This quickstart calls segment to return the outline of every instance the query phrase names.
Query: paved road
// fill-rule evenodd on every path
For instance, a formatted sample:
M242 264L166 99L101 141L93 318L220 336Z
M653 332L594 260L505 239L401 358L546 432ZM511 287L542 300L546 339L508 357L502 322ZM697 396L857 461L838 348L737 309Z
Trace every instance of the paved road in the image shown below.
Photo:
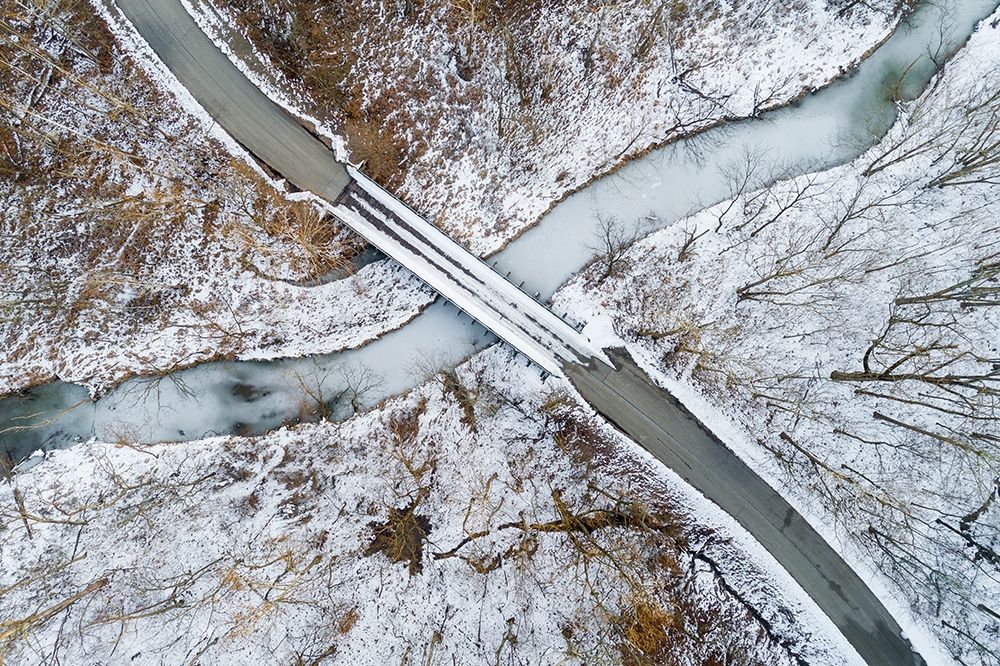
M618 371L596 361L587 366L568 363L563 368L586 399L606 417L735 518L766 547L829 616L870 666L922 666L925 662L914 654L887 610L833 549L772 489L694 419L673 397L658 388L625 354L614 356ZM296 186L334 203L351 180L344 167L335 161L330 151L255 87L229 61L200 30L178 0L114 0L183 85L236 140Z
M248 150L297 187L333 201L351 181L344 166L335 160L330 150L248 80L200 29L178 0L119 0L115 3L177 78L222 127Z
M779 562L826 613L870 666L924 666L924 661L912 649L894 619L860 578L810 525L787 502L698 421L672 395L658 388L622 349L606 351L619 370L613 371L597 361L588 365L567 365L565 371L582 395L595 409L742 524Z
M118 0L118 6L179 80L224 128L255 156L300 189L311 191L333 204L332 212L368 241L425 281L428 285L547 371L561 375L562 362L583 360L603 354L582 335L446 235L362 175L336 162L331 151L243 76L200 29L178 0Z

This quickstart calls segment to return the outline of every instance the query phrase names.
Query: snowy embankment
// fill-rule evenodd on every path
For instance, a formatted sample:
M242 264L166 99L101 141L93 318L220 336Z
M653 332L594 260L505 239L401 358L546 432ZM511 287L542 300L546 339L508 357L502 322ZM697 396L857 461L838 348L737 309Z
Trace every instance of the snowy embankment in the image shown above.
M799 656L811 664L843 665L849 651L810 602L798 602L785 574L720 513L568 396L563 385L515 364L509 352L496 347L406 395L349 421L286 428L259 438L223 438L138 448L93 442L50 454L48 461L0 486L0 649L14 664L56 659L64 663L173 663L236 664L328 659L339 664L397 663L408 658L428 663L697 663L794 664Z
M762 2L732 4L621 2L547 3L503 10L470 6L471 18L456 3L422 3L405 10L380 0L318 8L307 3L285 7L266 2L230 3L195 0L190 5L201 26L257 82L288 107L346 135L346 151L371 176L478 254L491 254L532 225L560 199L654 147L730 119L748 117L783 104L842 75L888 36L900 17L895 2L855 3L846 8L820 0L790 5Z
M0 196L8 213L0 239L3 322L0 328L0 395L57 378L104 391L131 375L162 373L213 358L271 358L330 352L357 346L407 322L432 300L433 294L408 273L387 261L368 265L353 275L311 288L295 283L328 271L341 272L358 248L358 241L310 205L288 201L195 104L118 15L104 14L114 29L110 33L99 16L52 17L23 8L10 16L19 40L5 42L12 87L2 95L15 117L9 147L17 177L3 179Z
M1000 608L1000 423L997 419L998 337L1000 326L1000 233L995 212L1000 200L1000 12L986 21L920 100L906 105L901 119L882 142L851 164L785 181L761 191L746 192L634 244L611 278L601 283L596 268L561 290L556 303L593 316L590 337L624 342L633 354L721 435L841 549L847 560L864 573L932 663L996 664ZM744 180L741 170L732 169L734 192ZM750 159L743 164L766 171L771 165Z

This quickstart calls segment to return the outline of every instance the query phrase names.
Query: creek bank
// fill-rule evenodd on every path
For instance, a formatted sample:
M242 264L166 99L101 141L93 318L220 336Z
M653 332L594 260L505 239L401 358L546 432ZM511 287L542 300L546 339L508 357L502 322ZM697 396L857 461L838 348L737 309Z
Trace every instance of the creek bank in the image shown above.
M641 229L644 234L669 225L693 211L732 196L729 168L755 153L767 157L748 181L748 187L757 187L769 181L848 162L875 143L897 119L899 97L913 100L926 86L938 68L926 55L944 15L951 18L953 30L947 51L958 50L980 19L993 13L995 1L971 0L950 6L923 6L850 76L828 86L797 103L749 120L731 123L673 143L619 169L613 176L598 179L586 190L568 197L539 223L491 259L497 270L525 278L525 290L546 299L592 259L591 239L603 215L616 215L627 220L653 219ZM195 439L214 433L261 433L300 417L304 405L323 403L353 386L363 388L364 404L372 404L417 385L430 369L450 366L494 341L493 335L440 300L402 327L365 346L344 352L273 361L246 361L203 364L165 377L133 378L96 402L72 408L81 401L80 387L61 385L39 389L32 397L0 401L0 422L11 424L0 429L0 445L17 461L37 449L56 448L94 437L113 440L118 437L144 442ZM235 384L245 384L267 395L249 403L231 392ZM867 127L862 136L854 132L858 125Z

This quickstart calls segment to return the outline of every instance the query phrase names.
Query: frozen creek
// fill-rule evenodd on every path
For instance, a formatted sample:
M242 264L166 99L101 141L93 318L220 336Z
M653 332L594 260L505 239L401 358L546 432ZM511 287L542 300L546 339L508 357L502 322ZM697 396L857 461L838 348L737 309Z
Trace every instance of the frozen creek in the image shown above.
M732 192L727 174L750 155L759 155L774 168L758 169L750 188L765 185L765 181L829 168L851 161L879 140L897 118L900 100L914 100L929 83L942 59L963 44L980 20L994 12L997 0L948 0L941 4L924 4L851 77L832 84L790 106L750 119L729 122L654 151L564 200L537 224L491 260L498 270L545 300L592 259L591 242L601 214L636 223L643 234L665 227L695 211L729 197ZM0 401L0 453L18 462L36 451L63 447L92 438L148 442L189 440L224 433L259 434L305 416L322 402L333 418L353 413L351 385L367 387L359 402L369 405L417 385L434 369L452 366L496 341L489 332L440 299L409 324L362 347L340 353L269 362L210 362L164 377L142 377L131 380L94 402L82 386L57 382Z

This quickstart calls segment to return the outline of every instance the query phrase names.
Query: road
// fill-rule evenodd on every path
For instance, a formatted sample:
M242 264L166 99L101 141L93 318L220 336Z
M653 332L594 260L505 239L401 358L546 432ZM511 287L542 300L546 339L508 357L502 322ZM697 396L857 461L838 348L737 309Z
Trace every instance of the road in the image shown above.
M357 195L342 196L353 179L326 146L256 88L200 30L178 0L114 0L121 10L181 83L226 131L257 157L296 186L320 196L369 239L395 237L390 247L378 247L408 267L448 296L449 284L479 282L487 286L468 288L455 305L473 310L470 314L531 358L548 353L557 365L535 358L544 367L560 368L599 412L740 522L771 553L831 619L870 666L923 666L890 614L856 574L787 502L719 441L670 395L661 390L623 353L612 353L617 370L595 359L585 365L573 361L588 354L588 343L546 310L505 289L474 256L458 256L459 247L434 229L416 229L417 222L403 213L394 221ZM453 271L446 285L436 271ZM501 312L516 310L515 323ZM491 305L500 312L482 312ZM517 336L503 326L514 326Z
M330 149L246 78L200 29L178 0L125 0L115 3L157 55L198 102L227 132L256 157L297 187L333 201L351 181L344 165L336 161Z
M247 150L298 188L313 193L332 205L331 212L376 247L425 281L429 286L551 374L561 374L562 363L603 357L603 352L544 306L361 174L336 161L332 151L253 85L200 29L178 0L121 0L117 5L178 79L215 120Z
M924 660L914 652L892 616L860 578L796 510L705 427L676 398L658 387L623 350L606 350L617 370L598 362L585 365L567 365L565 371L582 396L606 418L733 517L765 547L828 616L870 666L924 666Z

